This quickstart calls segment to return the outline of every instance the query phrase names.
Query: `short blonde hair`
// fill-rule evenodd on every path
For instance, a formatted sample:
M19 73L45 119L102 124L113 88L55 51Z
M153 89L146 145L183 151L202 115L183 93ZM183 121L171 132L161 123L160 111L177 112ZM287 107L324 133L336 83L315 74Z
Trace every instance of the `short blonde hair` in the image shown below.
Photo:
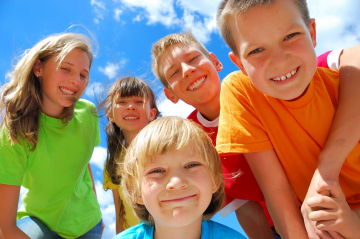
M0 127L5 125L9 132L9 138L12 144L16 143L20 144L19 137L32 145L32 151L36 148L37 143L40 113L42 109L41 94L41 88L39 79L35 75L32 70L37 58L44 63L52 57L56 55L53 61L57 62L59 67L64 58L74 49L80 49L86 53L89 59L89 67L90 69L93 58L90 39L84 35L75 33L64 33L49 36L39 42L33 47L25 51L21 58L17 63L12 73L10 82L4 85L0 91L2 90L0 105L0 118L2 118ZM75 104L65 108L60 117L65 125L73 116Z
M186 147L191 146L197 154L203 156L211 175L212 181L214 186L218 187L218 190L212 195L212 199L208 207L203 214L203 219L208 220L222 207L225 199L224 187L225 185L220 158L208 135L194 122L178 117L163 117L152 122L141 131L132 142L125 157L122 173L122 188L125 200L133 209L138 218L145 223L150 225L154 223L151 215L148 211L145 206L137 203L138 198L141 196L141 173L145 165L153 160L158 155L162 155L168 152L181 150Z
M222 0L218 7L217 18L217 24L221 34L223 38L232 51L235 55L239 56L239 49L237 49L236 42L233 35L233 23L237 14L243 13L255 6L263 6L265 7L274 2L276 0ZM292 0L298 8L301 15L303 19L307 26L309 26L310 20L308 8L306 0Z
M190 44L194 46L200 50L206 57L209 57L210 52L206 49L204 45L197 40L193 35L191 31L186 31L183 33L176 33L168 35L163 38L159 40L153 45L152 52L152 70L154 75L160 80L164 87L169 88L170 86L165 77L163 72L160 72L160 62L165 52L169 47L177 44L181 44L185 45Z

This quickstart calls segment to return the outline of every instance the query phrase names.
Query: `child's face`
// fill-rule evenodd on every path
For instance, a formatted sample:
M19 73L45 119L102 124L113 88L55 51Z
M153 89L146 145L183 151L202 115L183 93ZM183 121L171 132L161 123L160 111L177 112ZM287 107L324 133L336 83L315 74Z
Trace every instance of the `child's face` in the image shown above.
M212 198L212 194L218 189L213 185L210 173L207 167L204 158L200 156L192 154L188 151L192 148L188 146L178 151L169 152L163 155L159 155L151 162L145 165L141 177L141 198L137 200L139 204L144 204L147 209L153 217L157 226L180 227L188 225L198 220L202 221L202 215L209 205Z
M190 44L176 44L167 48L161 59L160 66L160 70L165 77L171 88L164 88L165 96L175 104L180 99L196 108L201 105L206 104L215 98L219 98L220 90L220 79L217 72L223 68L220 62L213 53L210 53L209 58L208 58L196 47Z
M122 131L135 131L137 132L144 128L148 122L154 120L156 113L156 109L151 109L149 100L145 101L144 97L134 96L129 97L116 97L113 103L112 112L108 114L109 119L111 122L115 122L118 127L122 129Z
M233 26L235 38L239 52L239 57L232 53L229 54L231 59L245 74L249 76L253 84L258 90L267 95L276 98L287 100L292 100L301 96L306 90L316 71L316 55L314 49L316 45L316 40L315 21L312 19L308 28L293 0L277 0L266 7L260 6L254 7L244 13L238 15Z
M58 69L58 62L54 62L55 55L44 63L40 63L40 60L36 60L33 69L34 74L40 76L39 78L41 86L43 110L45 114L54 117L59 117L64 108L70 106L81 97L86 87L89 74L89 67L90 63L87 54L83 51L79 49L73 49L70 53L65 56Z

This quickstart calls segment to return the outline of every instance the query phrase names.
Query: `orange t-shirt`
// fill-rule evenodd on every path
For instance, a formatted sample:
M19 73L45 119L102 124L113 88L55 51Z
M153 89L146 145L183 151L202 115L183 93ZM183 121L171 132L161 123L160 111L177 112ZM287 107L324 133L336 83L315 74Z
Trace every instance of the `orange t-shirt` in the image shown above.
M339 75L337 71L322 68L318 68L305 95L295 101L286 101L270 97L257 90L252 84L249 78L239 71L231 73L222 81L220 101L221 105L220 119L217 140L217 149L220 154L243 153L256 152L270 149L274 149L278 157L290 183L294 190L294 195L299 207L305 197L314 172L317 166L318 157L325 144L338 102ZM359 142L346 159L341 170L339 179L341 187L351 208L360 208L360 146ZM270 171L268 176L272 176Z

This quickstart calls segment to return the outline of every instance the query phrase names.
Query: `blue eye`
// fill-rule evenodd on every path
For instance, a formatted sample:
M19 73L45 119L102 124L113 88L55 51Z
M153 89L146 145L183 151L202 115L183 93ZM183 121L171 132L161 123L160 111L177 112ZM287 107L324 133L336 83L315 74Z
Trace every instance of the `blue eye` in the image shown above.
M161 173L165 171L161 169L156 169L154 170L153 170L149 173Z
M251 54L255 54L263 50L260 48L258 48L254 50L249 53L249 56Z
M185 168L191 168L201 165L198 163L191 163L187 165L186 164Z
M297 32L295 33L290 34L285 37L285 40L288 39L292 38L300 33Z

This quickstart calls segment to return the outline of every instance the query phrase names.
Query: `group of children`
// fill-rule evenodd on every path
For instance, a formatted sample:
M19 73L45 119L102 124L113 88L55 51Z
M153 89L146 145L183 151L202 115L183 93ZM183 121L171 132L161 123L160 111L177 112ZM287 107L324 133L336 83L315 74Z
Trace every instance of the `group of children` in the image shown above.
M357 56L360 46L328 52L316 58L314 48L316 44L315 20L309 17L306 0L222 0L219 6L217 17L219 30L231 50L229 57L241 70L228 75L221 83L218 73L223 67L219 59L209 51L189 32L168 35L155 43L152 50L152 71L163 85L166 97L175 104L180 100L195 107L187 120L176 117L160 117L154 93L144 81L135 77L125 77L115 82L97 109L103 109L109 121L106 128L108 149L104 172L104 189L112 189L115 207L117 238L243 238L242 234L209 219L218 211L223 217L234 211L239 222L249 238L360 238L360 113L357 107L360 101L357 90L360 86L360 60ZM89 73L92 61L90 40L81 34L66 33L48 37L29 50L15 66L10 82L4 85L1 96L0 169L0 238L100 238L103 226L89 162L94 148L100 142L97 110L93 104L80 98L89 82ZM21 184L30 190L22 197L23 205L16 214Z

